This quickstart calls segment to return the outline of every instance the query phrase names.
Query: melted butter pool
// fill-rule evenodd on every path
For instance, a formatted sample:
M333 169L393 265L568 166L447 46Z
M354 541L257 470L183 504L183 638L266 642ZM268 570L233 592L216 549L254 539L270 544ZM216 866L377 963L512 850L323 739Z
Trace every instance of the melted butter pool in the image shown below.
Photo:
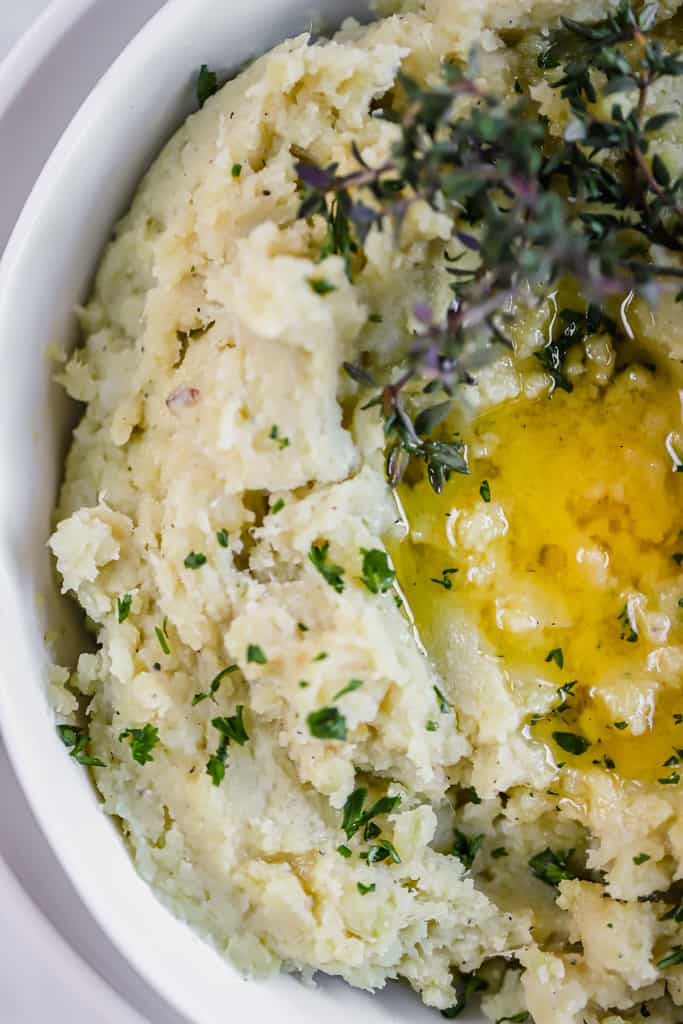
M510 687L523 692L532 679L545 695L545 705L529 716L528 735L546 744L557 763L577 768L597 763L627 778L654 780L668 777L676 767L664 763L683 746L683 608L678 604L683 595L683 473L675 471L681 426L681 393L669 370L624 369L606 389L579 383L572 393L509 401L471 421L448 424L469 444L471 476L454 476L437 497L424 477L401 485L398 495L407 523L406 537L391 550L398 577L420 636L428 650L438 630L464 618L477 631L483 648L501 659ZM575 741L557 738L558 733L580 736L584 752L568 751ZM567 683L569 692L555 693Z

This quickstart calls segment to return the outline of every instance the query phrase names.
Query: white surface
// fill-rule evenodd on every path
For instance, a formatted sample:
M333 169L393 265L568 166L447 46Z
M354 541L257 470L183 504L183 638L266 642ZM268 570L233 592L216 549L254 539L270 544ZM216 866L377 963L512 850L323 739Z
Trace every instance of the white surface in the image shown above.
M329 980L312 991L289 977L266 984L247 983L157 902L135 872L114 825L102 815L86 774L63 753L44 694L45 626L62 632L66 646L76 638L77 625L64 602L54 600L45 538L72 411L51 382L46 347L73 337L73 305L83 298L97 255L145 166L193 104L192 77L201 62L226 70L308 24L311 9L337 17L366 8L362 0L264 0L247 6L213 0L172 0L104 78L68 130L31 197L0 266L0 348L12 378L0 404L0 591L2 595L0 716L8 749L36 815L74 886L101 925L146 978L196 1024L216 1024L245 1015L258 1024L277 1018L302 1024L345 1024L352 1013L369 1023L433 1020L433 1012L422 1010L415 997L394 986L376 1000ZM64 75L71 68L65 55L55 69Z
M36 18L48 5L49 0L22 0L21 5L12 5L6 4L0 12L0 61L9 50Z

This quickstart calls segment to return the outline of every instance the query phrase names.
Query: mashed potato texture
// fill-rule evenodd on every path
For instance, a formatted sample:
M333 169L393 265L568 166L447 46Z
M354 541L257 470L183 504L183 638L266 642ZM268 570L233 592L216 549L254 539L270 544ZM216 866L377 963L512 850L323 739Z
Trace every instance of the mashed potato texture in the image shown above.
M85 339L62 371L64 387L87 407L73 437L51 546L65 591L76 596L97 636L97 649L81 655L73 672L53 669L49 687L61 720L76 720L74 693L85 699L95 780L107 813L119 819L137 868L165 902L249 975L283 969L334 974L371 991L405 978L431 1008L453 1008L460 977L481 970L484 1011L491 1020L563 1024L617 1024L647 1016L655 1024L681 1019L683 967L655 965L682 941L669 889L683 874L683 804L678 788L609 773L588 760L555 788L556 758L529 724L531 714L546 712L566 674L532 675L506 662L465 600L435 608L441 591L422 599L419 637L409 614L410 563L395 554L404 596L363 583L366 551L397 551L406 526L385 477L382 424L375 409L363 409L341 365L365 352L385 360L409 327L417 298L443 304L449 279L435 263L452 231L448 219L421 204L410 209L398 246L389 232L371 232L364 265L351 284L338 255L319 262L325 224L297 218L300 196L292 147L350 170L352 141L372 165L386 158L397 128L371 111L390 92L401 69L426 82L434 79L444 58L465 57L476 41L484 74L503 96L524 73L543 112L560 132L566 109L535 66L543 32L563 13L589 18L616 5L603 2L414 0L366 27L347 21L333 40L290 39L250 65L182 125L145 178L104 256L82 320ZM643 701L659 687L680 690L683 644L672 624L683 583L675 565L647 591L626 595L650 658L631 688L608 687L609 718L642 723ZM468 491L448 537L461 572L483 586L510 567L508 510L492 479L493 501L482 504ZM527 310L515 328L524 365L510 358L484 373L471 417L514 400L547 395L550 381L529 355L543 344L543 333ZM683 342L674 306L665 304L656 316L635 304L631 314L645 340L680 360ZM511 589L499 610L508 641L538 623L545 594ZM530 870L528 861L549 848L583 858L587 874L549 885ZM592 395L611 382L610 343L597 337L572 370ZM431 545L428 578L445 568L422 502L413 498L412 539ZM307 716L333 706L345 717L345 739L319 738ZM348 827L349 799L363 789L366 809L384 797L384 808L355 831ZM597 541L584 554L591 585L606 585ZM135 757L135 730L156 729L149 759ZM309 557L314 545L341 574L335 587ZM226 722L240 715L248 738L221 745ZM478 437L482 457L495 459L495 438ZM645 371L621 388L654 389ZM206 768L218 756L224 778ZM683 160L673 138L669 159Z

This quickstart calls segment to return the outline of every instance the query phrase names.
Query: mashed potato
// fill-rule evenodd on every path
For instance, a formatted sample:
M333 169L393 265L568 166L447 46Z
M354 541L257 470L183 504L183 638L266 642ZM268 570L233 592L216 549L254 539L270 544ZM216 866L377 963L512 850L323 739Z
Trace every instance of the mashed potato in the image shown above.
M369 111L391 89L400 68L429 81L445 56L464 56L476 40L486 74L502 94L510 92L534 45L518 45L520 31L550 25L563 10L583 18L615 5L544 0L522 4L425 0L364 27L348 21L333 41L290 40L252 64L187 120L148 173L103 259L82 320L86 340L65 365L63 384L87 408L73 436L52 544L64 590L74 594L97 634L97 652L83 652L73 673L54 669L49 685L60 715L77 717L74 693L85 698L94 776L107 812L119 819L139 871L169 906L247 973L326 971L373 991L392 978L406 978L428 1005L444 1010L456 1004L454 978L480 969L485 1013L493 1020L534 1020L538 1024L618 1024L636 1014L671 1023L683 998L683 967L655 967L681 939L669 887L683 874L683 805L678 789L628 770L616 775L587 756L556 785L558 752L533 719L549 711L565 678L558 659L519 664L520 648L559 649L546 631L561 627L566 657L575 613L566 593L609 595L622 603L648 657L618 686L606 656L585 714L645 731L647 701L667 687L674 716L683 660L677 603L683 584L667 548L665 569L653 563L645 592L610 573L598 525L574 539L564 519L556 530L581 553L580 578L564 588L560 554L548 555L560 588L528 587L515 528L515 481L504 474L499 455L515 423L486 420L487 411L548 394L549 380L527 357L545 342L534 312L521 312L515 329L519 355L485 371L467 422L475 424L475 453L487 460L489 499L479 500L480 478L435 505L415 487L394 497L385 479L382 426L375 409L363 410L340 365L363 350L384 358L409 323L416 298L442 302L448 280L431 263L452 231L448 219L418 204L409 211L398 248L388 232L369 235L364 268L350 284L339 256L325 260L324 277L334 290L315 290L324 224L296 219L300 200L292 146L304 148L320 163L352 167L351 142L374 164L385 158L397 128ZM600 392L638 426L635 392L675 418L676 408L644 369L616 382L608 340L596 336L574 362L578 408L589 417ZM641 545L664 544L672 525L637 520L642 490L607 481L606 492ZM635 304L631 315L646 341L680 360L683 346L674 306L665 304L656 316ZM586 871L549 886L528 864L548 850L582 859ZM365 585L365 554L390 549L404 594ZM315 736L308 717L335 707L346 725L337 739ZM544 114L561 127L567 111L540 78L532 88ZM451 558L473 589L437 585ZM527 513L543 521L544 495L529 493ZM557 477L580 477L584 449ZM359 814L385 799L356 829L349 808ZM586 508L605 495L584 489ZM633 460L651 458L633 445Z

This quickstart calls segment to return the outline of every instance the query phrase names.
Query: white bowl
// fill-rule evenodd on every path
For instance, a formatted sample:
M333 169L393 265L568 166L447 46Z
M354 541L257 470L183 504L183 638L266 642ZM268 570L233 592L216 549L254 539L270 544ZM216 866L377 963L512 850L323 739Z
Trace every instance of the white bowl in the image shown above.
M62 138L28 200L0 264L0 352L5 359L4 394L0 409L0 575L2 656L0 660L0 723L10 756L41 827L83 901L120 950L169 1003L197 1024L214 1024L245 1012L258 1024L278 1015L298 1024L344 1024L350 1012L360 1013L367 1024L434 1019L413 994L393 985L375 999L326 979L314 990L287 976L270 982L247 982L221 957L167 911L136 874L116 827L100 810L96 794L85 772L64 754L45 695L46 669L50 659L44 637L56 638L58 657L66 660L75 650L81 632L75 611L56 593L45 543L74 411L52 382L48 346L73 342L76 328L73 307L85 298L98 256L144 169L194 105L192 79L201 62L226 72L321 18L333 25L347 15L368 16L365 0L258 0L249 5L213 0L171 0L135 38L92 92Z

